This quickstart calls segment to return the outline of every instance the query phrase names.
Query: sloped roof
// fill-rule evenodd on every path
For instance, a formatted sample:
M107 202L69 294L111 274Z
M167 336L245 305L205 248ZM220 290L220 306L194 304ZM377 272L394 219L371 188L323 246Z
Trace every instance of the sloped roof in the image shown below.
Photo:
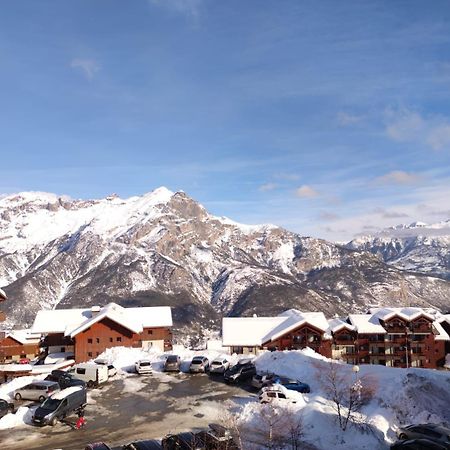
M98 312L94 312L90 309L47 310L38 312L32 327L32 332L45 334L58 333L62 333L66 336L73 337L103 319L108 318L130 330L137 333L142 332L143 328L162 327L172 326L172 319L171 308L167 306L150 307L125 308L113 303L100 308Z
M335 318L335 319L328 320L329 327L328 330L329 333L333 332L334 333L339 331L343 329L343 328L347 328L348 330L355 331L356 327L343 320L339 318Z
M222 325L223 346L260 346L265 343L272 341L306 323L326 333L328 327L328 323L323 313L319 312L312 312L304 313L294 309L290 309L275 317L251 317L223 318Z
M285 320L273 329L269 331L267 335L263 337L263 342L273 341L287 333L305 324L308 324L324 332L328 329L328 322L325 316L322 312L301 312L295 309L290 309L280 314L278 317L285 317Z
M223 346L258 346L262 345L264 336L271 330L281 323L286 320L285 317L247 317L223 318L222 325Z
M366 334L383 334L387 332L379 322L379 319L371 314L351 314L348 316L352 325L354 325L359 333Z
M402 307L394 308L389 307L387 308L374 308L369 311L379 319L385 321L397 316L407 321L411 321L421 316L424 316L434 321L434 316L428 312L421 308L415 307Z
M439 321L434 321L433 324L434 329L436 332L435 337L434 335L435 340L439 340L450 341L450 337L449 335L444 329Z
M40 341L40 334L35 333L31 333L30 330L26 329L21 329L19 330L13 330L9 331L6 335L6 337L9 337L15 340L21 344L38 344Z

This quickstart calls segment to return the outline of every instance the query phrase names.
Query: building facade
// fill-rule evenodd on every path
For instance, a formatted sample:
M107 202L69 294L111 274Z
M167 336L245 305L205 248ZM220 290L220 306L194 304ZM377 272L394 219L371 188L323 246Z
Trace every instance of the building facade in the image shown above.
M8 333L2 338L0 338L0 363L18 362L26 359L31 360L40 354L40 336L30 335L24 330L19 330Z
M147 349L154 348L164 352L172 349L172 316L170 307L149 307L125 308L112 302L103 307L93 307L89 309L55 310L38 312L32 328L32 332L41 333L43 337L41 344L48 354L61 352L73 354L76 362L84 362L97 357L108 348L121 346Z
M339 319L326 320L323 313L306 313L295 310L289 310L275 317L231 318L224 318L222 329L224 347L228 347L231 353L249 353L254 354L262 350L296 350L308 347L320 354L327 357L344 361L350 364L378 364L393 367L413 367L434 368L443 367L450 345L450 316L444 316L433 309L409 308L375 308L367 314L350 314L345 320Z

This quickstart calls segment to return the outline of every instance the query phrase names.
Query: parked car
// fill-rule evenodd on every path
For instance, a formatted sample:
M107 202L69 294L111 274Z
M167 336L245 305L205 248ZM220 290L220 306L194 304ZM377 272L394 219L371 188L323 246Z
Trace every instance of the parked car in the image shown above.
M136 372L140 375L145 374L151 374L152 372L152 368L151 361L147 359L143 359L138 361L135 363L135 368Z
M172 371L179 372L181 367L181 360L179 356L175 355L169 355L166 359L163 369L166 372Z
M112 377L116 375L117 374L117 370L114 365L110 364L105 360L99 359L101 360L95 360L94 363L96 364L103 365L107 366L108 370L108 377Z
M0 399L0 418L4 416L10 412L14 412L14 404L12 403L10 403L3 399Z
M15 399L18 400L24 399L37 401L42 402L56 392L60 391L59 383L52 381L47 381L37 381L29 384L15 391L14 396Z
M49 425L54 426L59 420L63 419L73 413L73 412L84 408L87 402L86 388L82 386L73 386L66 389L64 389L51 396L44 401L41 406L36 409L32 417L33 423L41 425Z
M203 356L194 356L190 364L189 371L191 373L206 373L209 369L209 361L207 357Z
M162 448L165 450L204 450L205 446L200 433L184 432L186 433L173 434L167 435L162 441Z
M44 379L50 381L54 381L58 383L61 389L65 389L69 387L75 386L79 386L86 387L85 381L79 379L74 377L73 374L67 372L62 370L54 370Z
M275 401L289 401L296 404L296 400L291 393L283 385L275 384L270 386L264 387L261 391L259 396L259 400L261 404L271 403Z
M160 450L163 448L160 442L156 440L142 440L140 441L135 441L126 445L122 446L122 450Z
M393 450L445 450L450 448L444 444L441 444L438 442L427 439L414 439L412 440L402 440L398 441L391 445L390 449Z
M273 382L274 379L279 377L275 374L271 373L267 373L263 374L255 374L252 379L252 386L258 389L260 389L264 387Z
M254 364L250 362L245 362L243 363L238 363L224 372L224 378L225 382L230 383L235 383L249 379L251 379L256 373L256 368Z
M209 369L209 373L212 374L222 374L229 368L230 364L230 363L227 359L222 357L218 357L213 360L210 365Z
M77 378L82 380L86 382L88 388L98 387L99 385L108 381L108 368L105 366L99 365L92 363L81 363L74 366L69 372L71 374Z
M308 384L298 381L300 380L291 379L283 377L276 377L272 380L274 384L280 384L286 387L287 389L292 390L303 393L310 393L310 387Z
M198 433L205 446L206 449L211 450L239 450L239 448L234 441L231 434L229 430L221 425L217 424L209 424L209 429Z
M445 445L450 449L450 429L436 424L419 424L417 425L411 425L401 428L397 431L397 435L400 440L421 439L427 439L438 442Z
M99 442L95 443L91 443L86 446L84 450L111 450L111 449L106 443L102 442Z

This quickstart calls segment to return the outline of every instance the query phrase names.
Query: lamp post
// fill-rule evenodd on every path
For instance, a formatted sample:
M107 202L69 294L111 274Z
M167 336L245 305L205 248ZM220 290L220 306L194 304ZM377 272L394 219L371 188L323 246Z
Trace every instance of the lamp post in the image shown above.
M405 329L405 344L406 362L406 368L409 368L409 355L408 342L409 342L408 338L411 333L411 332L407 326ZM411 356L411 361L412 359L412 354Z
M354 371L355 377L355 382L359 381L358 380L358 373L360 369L361 368L357 365L354 365L352 368L353 373Z

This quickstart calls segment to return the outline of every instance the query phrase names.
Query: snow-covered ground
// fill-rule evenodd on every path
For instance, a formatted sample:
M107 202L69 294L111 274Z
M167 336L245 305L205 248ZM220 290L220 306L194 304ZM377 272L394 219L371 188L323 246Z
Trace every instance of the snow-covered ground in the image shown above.
M311 388L311 394L293 394L299 397L297 403L286 405L280 403L275 408L287 408L283 412L302 421L304 434L303 439L320 449L346 449L351 448L372 450L388 448L389 443L395 441L395 433L399 426L412 423L439 423L448 425L450 421L450 371L440 371L424 369L398 369L372 365L362 365L357 376L352 370L352 366L330 361L309 349L301 351L271 352L263 353L254 359L258 371L270 371L308 383ZM364 420L367 427L363 428L350 425L346 432L342 432L337 422L336 413L319 379L318 373L328 371L331 364L338 364L351 380L358 378L363 381L366 376L371 377L375 390L372 400L363 407L360 418ZM99 357L117 366L118 376L126 380L123 396L136 391L140 379L131 376L136 361L142 358L148 358L152 361L154 376L162 383L183 382L183 378L175 380L162 372L163 363L167 354L120 347L107 350ZM243 395L235 398L232 407L244 429L261 426L261 413L264 407L258 403L256 396L243 391ZM214 350L192 351L180 346L172 351L182 358L182 370L186 372L193 356L202 354L212 359L223 353L219 347ZM26 424L31 416L31 411L22 406L14 415L9 414L0 420L0 430ZM0 386L0 397L11 399L15 389L31 381L29 376ZM101 399L93 390L89 402L100 403ZM232 360L237 361L238 355L233 355Z

